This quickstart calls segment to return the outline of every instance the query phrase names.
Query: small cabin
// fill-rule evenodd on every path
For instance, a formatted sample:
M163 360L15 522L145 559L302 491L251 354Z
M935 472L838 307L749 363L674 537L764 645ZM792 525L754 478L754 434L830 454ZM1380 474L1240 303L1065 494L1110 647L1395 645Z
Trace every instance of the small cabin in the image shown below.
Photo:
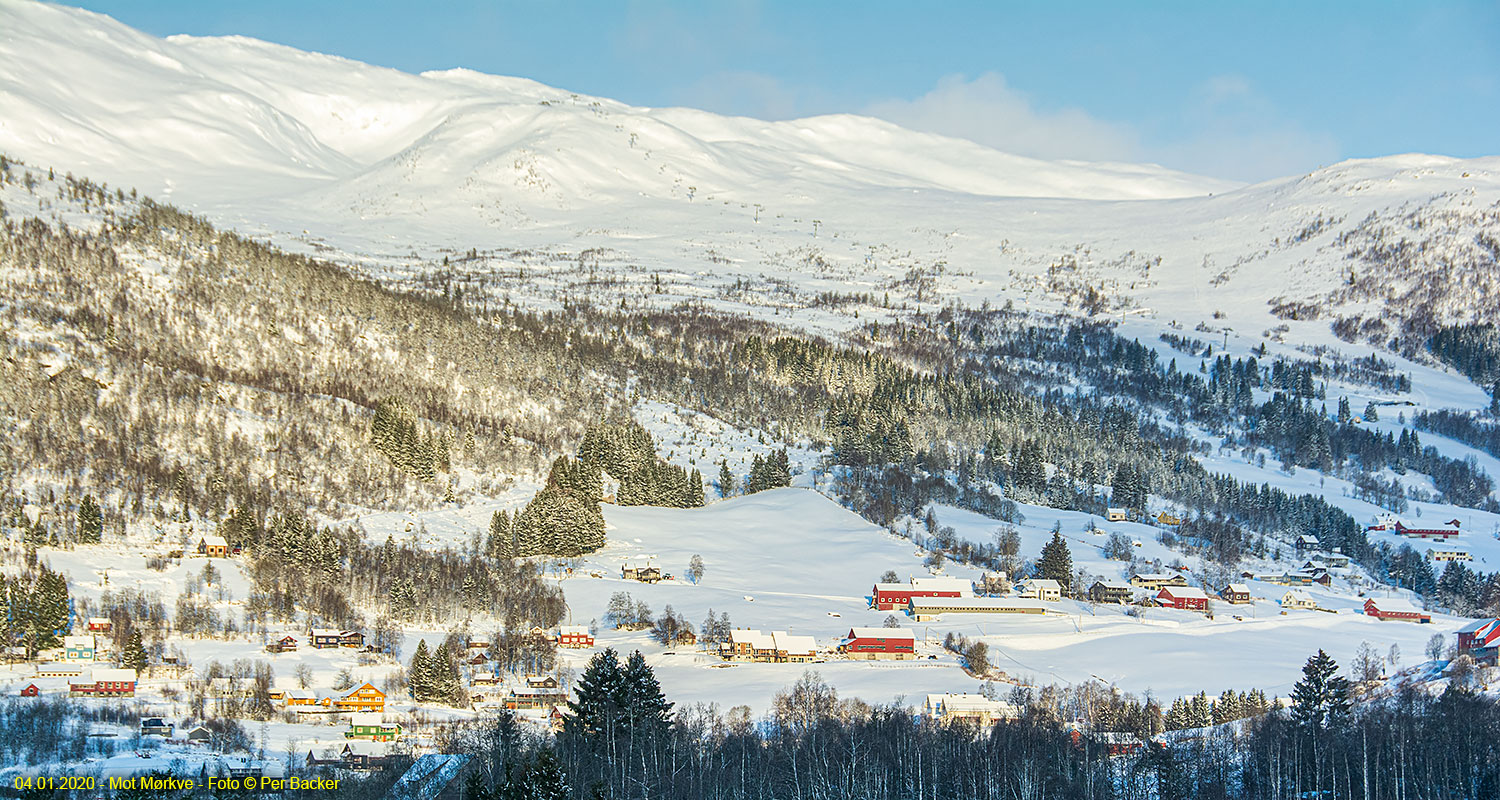
M1110 522L1121 522L1128 521L1130 515L1128 509L1117 507L1109 507L1106 511L1106 519Z
M1225 586L1219 593L1220 597L1227 602L1233 604L1243 604L1250 603L1252 599L1248 585L1241 583L1232 583Z
M298 646L298 639L292 636L288 635L266 645L266 651L273 653L292 652L297 650Z
M200 539L197 548L197 554L212 558L226 558L229 553L229 547L227 541L221 536L205 536Z

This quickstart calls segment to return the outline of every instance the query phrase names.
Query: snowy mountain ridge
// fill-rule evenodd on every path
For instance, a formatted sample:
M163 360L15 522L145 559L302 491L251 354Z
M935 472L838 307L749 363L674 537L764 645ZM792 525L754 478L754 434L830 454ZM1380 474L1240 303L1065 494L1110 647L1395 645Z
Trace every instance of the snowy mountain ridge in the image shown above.
M452 254L474 252L463 268L473 277L525 274L530 284L510 281L503 291L549 303L584 292L601 301L697 302L736 312L790 314L807 327L847 329L861 304L867 319L899 306L1016 301L1044 310L1135 314L1246 339L1326 340L1330 321L1347 316L1363 342L1412 353L1431 325L1493 320L1500 305L1500 266L1476 234L1500 235L1500 159L1411 155L1348 161L1301 176L1244 187L1147 165L1039 161L847 114L771 123L680 108L650 109L462 69L414 75L241 37L150 37L100 14L21 0L3 0L0 44L0 152L138 189L295 250L343 258L389 279L420 279ZM839 309L809 312L816 296L847 293ZM601 293L579 253L616 281Z

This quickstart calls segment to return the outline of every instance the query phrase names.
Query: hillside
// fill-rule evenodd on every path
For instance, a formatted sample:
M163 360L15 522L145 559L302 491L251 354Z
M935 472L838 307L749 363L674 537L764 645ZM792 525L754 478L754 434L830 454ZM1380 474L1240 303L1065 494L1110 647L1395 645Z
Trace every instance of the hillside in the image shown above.
M788 314L801 325L847 329L861 310L865 319L952 300L1133 314L1242 339L1324 340L1338 318L1344 338L1413 355L1436 325L1495 320L1500 281L1493 241L1500 230L1500 161L1407 155L1343 163L1300 176L1244 188L1148 166L1036 161L851 115L770 123L682 109L637 108L524 81L457 70L412 75L242 38L147 37L98 14L18 0L6 0L0 57L12 67L1 81L0 151L169 199L240 230L269 236L288 247L344 257L381 276L475 282L480 290L560 304L573 295L660 306L685 300L758 316ZM1465 276L1457 282L1436 279L1449 266ZM77 64L76 74L49 67Z

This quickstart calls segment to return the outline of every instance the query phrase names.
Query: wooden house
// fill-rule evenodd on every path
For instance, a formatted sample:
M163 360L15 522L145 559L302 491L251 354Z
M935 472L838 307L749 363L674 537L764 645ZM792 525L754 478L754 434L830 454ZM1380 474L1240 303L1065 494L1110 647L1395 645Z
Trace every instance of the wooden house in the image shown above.
M1428 549L1426 554L1429 560L1436 562L1469 562L1473 560L1472 556L1466 549L1443 546Z
M1402 522L1398 521L1395 526L1395 533L1404 537L1443 541L1456 537L1460 534L1460 525L1458 520L1454 519L1446 523L1430 524L1419 527L1408 527Z
M346 630L339 633L339 646L345 648L354 649L358 649L365 646L365 636L359 631Z
M1206 611L1208 603L1208 596L1203 590L1196 587L1174 586L1166 586L1160 589L1156 597L1157 602L1162 606L1185 610Z
M1162 573L1140 573L1133 575L1129 580L1130 585L1137 588L1155 591L1167 586L1188 586L1188 579L1179 573L1171 572Z
M310 642L315 649L336 648L341 646L344 632L330 629L316 629L311 632Z
M40 690L36 683L29 683L19 691L19 696L24 697L38 697L40 694Z
M1028 614L1041 615L1046 613L1047 607L1043 601L1024 598L995 598L983 597L937 598L913 597L908 606L908 613L918 622L934 620L943 614Z
M1250 603L1252 600L1250 589L1246 584L1240 583L1232 583L1227 585L1219 592L1219 596L1228 603L1235 604L1243 604Z
M585 649L595 647L594 637L586 626L562 626L559 630L557 641L557 647L573 649Z
M1166 511L1162 511L1155 517L1158 523L1165 526L1177 526L1182 523L1182 519Z
M557 689L559 685L558 679L554 676L550 675L525 675L524 680L528 688L545 689Z
M112 622L108 618L102 617L90 617L87 622L86 627L86 631L91 634L109 634L112 630Z
M1500 617L1472 621L1457 631L1457 646L1459 651L1469 655L1481 663L1492 665L1497 664L1497 651L1500 651Z
M313 708L318 706L318 697L311 689L286 689L283 696L283 704L289 708Z
M514 688L501 700L505 709L520 710L549 709L566 703L568 698L567 693L557 688Z
M1113 581L1105 581L1101 580L1096 582L1089 588L1089 597L1093 602L1102 603L1128 604L1132 600L1134 589L1128 583Z
M1121 522L1128 521L1130 517L1130 513L1128 509L1117 507L1109 507L1106 511L1106 519L1110 522Z
M75 678L69 679L69 695L75 697L134 697L137 683L137 672L133 669L96 669L86 672Z
M186 736L187 741L192 744L207 744L211 739L213 734L211 730L205 726L199 725L189 730Z
M70 662L92 662L96 660L96 639L91 635L76 636L70 635L64 637L64 660Z
M147 717L140 720L139 727L140 736L150 736L171 737L176 726L160 717Z
M228 556L229 552L228 544L224 538L219 536L206 536L200 538L197 548L197 553L212 558L224 558Z
M651 583L659 582L663 578L660 568L653 565L647 564L639 566L628 565L622 567L622 579Z
M384 711L386 697L384 693L369 683L364 683L351 689L339 696L331 698L331 706L334 710L348 712L375 712L380 713Z
M384 742L364 741L348 741L342 751L342 766L349 769L367 771L385 770L390 758L388 747Z
M968 722L977 724L982 728L987 728L1000 720L1013 719L1019 717L1019 710L1013 703L991 699L979 694L959 693L927 694L922 713L931 719L944 723Z
M1286 592L1280 600L1280 604L1283 609L1314 609L1318 608L1316 600L1310 595L1303 591L1294 589Z
M1307 534L1303 534L1298 536L1294 543L1295 549L1299 556L1311 552L1319 550L1321 546L1319 539L1315 535Z
M273 653L292 652L297 650L298 644L298 639L292 636L288 635L266 645L266 651Z
M1061 600L1062 594L1062 587L1058 581L1051 579L1043 579L1030 578L1021 581L1018 597L1038 600L1045 602L1056 602Z
M402 727L399 723L383 721L383 715L377 712L363 712L351 714L350 727L344 734L345 739L362 739L372 741L394 741L402 735Z

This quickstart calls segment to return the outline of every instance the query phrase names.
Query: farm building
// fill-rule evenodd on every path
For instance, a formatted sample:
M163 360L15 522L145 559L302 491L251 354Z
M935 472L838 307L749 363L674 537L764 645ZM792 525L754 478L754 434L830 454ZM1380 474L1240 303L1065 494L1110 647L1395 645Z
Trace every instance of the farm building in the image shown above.
M1446 547L1441 547L1437 548L1429 548L1426 554L1429 560L1436 562L1450 562L1454 561L1465 562L1469 562L1473 560L1472 556L1467 550L1458 548Z
M622 566L622 578L628 580L634 580L642 582L653 583L663 580L660 568L653 565L647 564L638 566L632 565Z
M308 689L288 689L283 694L283 704L287 707L291 708L298 707L316 707L318 704L316 693Z
M1114 581L1105 581L1101 580L1096 582L1089 588L1089 596L1092 601L1098 603L1109 603L1126 604L1130 602L1133 596L1133 587L1126 583Z
M100 617L90 617L86 626L86 631L91 634L98 633L109 634L112 630L112 622L108 618Z
M75 679L81 677L85 668L78 664L45 663L37 665L35 675L39 678L62 678Z
M229 547L225 539L219 536L206 536L200 538L197 548L197 553L212 558L223 558L229 555Z
M1219 596L1224 600L1232 604L1242 604L1251 602L1252 599L1249 587L1245 584L1241 583L1232 583L1227 585L1219 592Z
M524 680L528 688L538 688L555 689L559 687L558 679L554 676L548 675L525 675Z
M1129 584L1137 588L1151 590L1158 590L1166 586L1187 586L1188 582L1186 577L1177 573L1167 572L1165 573L1153 573L1135 574L1129 580Z
M561 626L557 638L558 647L574 649L592 648L595 644L594 638L586 626Z
M1460 532L1458 519L1444 523L1427 525L1420 527L1409 527L1400 521L1396 522L1394 530L1396 534L1410 538L1429 539L1444 541L1458 536Z
M1422 623L1431 623L1432 619L1430 614L1416 607L1406 600L1395 598L1367 598L1365 604L1365 614L1372 617L1383 620L1389 620L1408 621Z
M941 722L974 722L983 727L987 727L1000 720L1013 719L1019 716L1019 709L1011 703L991 699L979 694L967 694L945 693L941 694L927 694L922 713L932 719Z
M29 683L19 691L19 696L24 697L38 697L40 694L40 689L36 683Z
M909 583L876 583L872 595L872 605L878 610L890 610L906 606L913 597L944 597L955 598L972 596L973 590L972 583L966 579L947 577L934 577L930 578L912 578Z
M1038 600L1046 602L1053 602L1060 601L1062 596L1062 587L1058 581L1049 579L1036 579L1030 578L1023 581L1020 585L1019 597Z
M909 601L908 610L916 621L927 621L932 620L945 613L995 613L1018 614L1044 614L1046 609L1041 601L1025 599L991 598L940 598L914 597Z
M1106 519L1110 522L1123 522L1129 520L1130 514L1128 509L1117 507L1109 507L1106 511Z
M1457 645L1460 652L1468 654L1482 663L1495 664L1497 660L1497 651L1500 651L1500 617L1472 621L1457 631Z
M1199 611L1206 610L1208 605L1208 596L1203 590L1195 587L1173 586L1162 587L1155 598L1159 605L1178 609Z
M838 646L839 652L858 660L907 660L915 658L915 637L911 631L897 628L851 628L849 633Z
M728 660L770 663L801 663L814 660L816 656L816 646L813 637L792 635L784 631L763 632L756 629L737 629L731 631L730 641L721 645L721 655Z

